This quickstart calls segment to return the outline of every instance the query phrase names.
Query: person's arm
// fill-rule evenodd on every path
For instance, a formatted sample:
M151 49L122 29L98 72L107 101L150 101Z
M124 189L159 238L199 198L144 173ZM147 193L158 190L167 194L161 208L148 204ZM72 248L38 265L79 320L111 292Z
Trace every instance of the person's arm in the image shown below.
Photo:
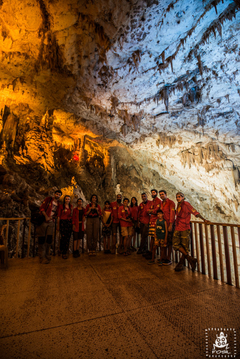
M50 218L46 213L46 211L49 206L52 199L51 197L47 197L43 202L41 206L40 207L40 213L41 211L44 216L46 221L47 223L50 219Z
M189 210L196 218L200 218L201 219L207 224L211 223L209 222L211 221L206 220L203 216L192 207L190 203L187 204Z
M172 232L173 226L173 224L175 220L175 203L172 201L170 204L169 208L170 212L170 223L168 229L169 232Z
M87 205L85 212L85 216L86 216L90 213L91 209L92 209L90 205Z

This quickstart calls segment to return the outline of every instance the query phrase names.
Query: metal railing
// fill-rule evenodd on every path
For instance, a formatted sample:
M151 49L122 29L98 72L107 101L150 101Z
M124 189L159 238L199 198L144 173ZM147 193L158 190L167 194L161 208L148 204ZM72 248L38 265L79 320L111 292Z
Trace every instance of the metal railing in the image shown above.
M212 222L208 225L201 221L191 221L191 255L197 258L198 265L197 267L197 271L203 274L207 275L211 278L219 280L230 285L234 285L239 289L240 265L240 224L214 223ZM28 257L30 256L30 248L32 248L32 255L34 258L36 244L35 227L32 225L29 217L25 218L0 218L0 221L6 221L6 245L8 245L9 229L10 221L17 221L16 233L14 237L16 237L15 252L14 258L18 258L20 243L21 245L21 258ZM99 231L99 250L101 250L101 225ZM52 245L53 249L53 254L55 256L56 234ZM179 254L175 252L175 261L177 262L179 258ZM21 222L22 226L21 241L20 240L20 234ZM84 239L82 242L82 250L84 253ZM137 235L137 244L139 247L139 238ZM28 233L26 238L26 228ZM27 250L26 247L26 240L27 238ZM232 241L228 241L230 237ZM236 242L236 238L238 238L238 242Z
M234 285L239 289L240 265L240 224L213 223L212 222L208 225L200 221L191 221L191 255L197 258L198 264L197 271L208 275L209 277L230 285ZM236 236L238 239L238 244L236 241Z

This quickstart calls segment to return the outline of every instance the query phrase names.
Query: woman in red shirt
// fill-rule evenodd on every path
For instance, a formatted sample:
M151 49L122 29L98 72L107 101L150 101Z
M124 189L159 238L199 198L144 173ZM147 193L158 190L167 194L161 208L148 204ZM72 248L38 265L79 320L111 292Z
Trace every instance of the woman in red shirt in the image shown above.
M96 194L92 194L90 201L90 202L91 203L86 206L85 215L87 218L86 227L87 241L89 253L89 255L96 255L96 250L99 232L99 218L102 214L100 206L98 204L98 198Z
M77 207L73 209L72 223L73 225L73 238L74 244L73 257L76 258L80 256L79 249L80 244L80 240L83 239L84 235L84 222L85 218L84 215L85 209L82 204L84 203L80 197L77 201Z
M136 251L135 245L136 241L136 232L137 234L139 230L138 223L138 203L136 197L132 197L131 200L130 208L132 223L133 221L133 236L131 237L129 245L130 249L131 250ZM133 238L133 243L132 241ZM132 242L132 246L131 244Z
M70 203L70 196L66 195L63 200L63 204L59 206L58 215L57 230L60 231L61 238L60 243L60 250L62 254L62 259L67 259L67 253L69 248L69 244L72 230L72 206Z

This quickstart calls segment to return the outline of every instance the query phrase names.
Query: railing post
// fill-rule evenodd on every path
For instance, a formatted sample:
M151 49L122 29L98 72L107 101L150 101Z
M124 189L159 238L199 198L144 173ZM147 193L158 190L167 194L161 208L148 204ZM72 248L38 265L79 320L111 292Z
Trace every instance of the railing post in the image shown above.
M99 218L99 251L101 251L101 222Z
M18 222L17 236L16 251L16 258L18 258L18 253L19 241L20 227L21 222L19 219Z
M227 270L227 284L232 285L231 274L230 258L229 253L229 247L228 240L227 227L223 226L224 245L225 249L226 268Z
M217 231L218 243L219 251L220 267L221 276L221 280L224 284L224 277L223 262L222 247L220 231L220 227L221 226L217 225Z
M6 245L8 248L8 242L9 228L9 220L7 220L7 224L6 233Z
M199 266L200 261L199 254L198 239L197 223L194 223L195 240L196 246L197 261L198 265L197 267L197 271L200 272L200 264Z
M194 248L193 233L193 226L191 221L190 225L191 229L190 233L191 247L191 256L194 257Z
M212 251L213 267L213 277L214 279L218 279L217 272L216 255L215 239L214 226L215 225L210 225L211 241Z
M235 279L236 287L239 288L239 278L238 267L237 254L235 238L234 227L231 227L231 235L232 241L233 253L234 265Z
M22 258L24 258L24 246L25 234L26 220L27 219L24 219L23 228L22 244Z
M201 260L202 270L202 274L206 274L205 269L205 258L204 251L203 236L203 232L202 225L203 224L199 223L199 232L200 244Z
M208 228L206 224L204 225L205 227L205 234L206 242L207 256L208 270L208 274L210 278L212 277L211 272L210 256L209 241L208 232Z
M35 257L35 253L36 239L36 225L34 225L34 234L33 249L33 257Z
M28 242L27 253L27 257L29 257L30 246L31 232L31 222L29 219L29 223L28 238Z

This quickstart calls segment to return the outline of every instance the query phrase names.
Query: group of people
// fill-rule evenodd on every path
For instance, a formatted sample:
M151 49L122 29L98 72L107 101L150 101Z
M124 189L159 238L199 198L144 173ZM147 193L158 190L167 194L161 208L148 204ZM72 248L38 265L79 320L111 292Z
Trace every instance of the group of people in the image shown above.
M172 248L181 253L181 257L174 271L181 271L184 267L185 258L188 261L193 271L195 271L197 260L190 256L189 246L190 238L190 224L191 214L202 219L204 222L208 222L185 199L184 195L181 191L176 194L177 208L175 208L175 203L167 197L167 191L152 189L151 192L152 199L149 200L146 193L141 193L142 201L139 206L136 198L132 197L130 202L128 198L122 199L122 195L118 194L115 202L105 201L104 206L102 210L98 203L98 197L95 193L91 197L90 202L84 209L82 198L77 199L77 206L73 209L69 195L64 196L63 204L58 203L62 193L59 189L55 192L54 197L47 197L41 205L40 210L45 219L42 225L37 228L38 241L39 247L39 258L41 263L45 255L45 263L49 263L50 259L50 251L55 223L60 234L60 251L63 259L67 259L71 234L73 233L73 257L80 257L79 249L80 243L86 231L88 251L90 256L96 255L96 250L99 233L100 220L102 223L102 233L104 240L104 253L108 253L115 254L117 248L117 253L127 256L133 251L137 250L135 247L136 241L136 234L140 232L141 238L141 242L136 254L141 254L148 260L148 264L168 265L172 264L171 258ZM160 248L160 257L156 262L156 254L157 248ZM148 250L148 236L150 236L150 250ZM117 235L119 232L119 241L117 245Z

